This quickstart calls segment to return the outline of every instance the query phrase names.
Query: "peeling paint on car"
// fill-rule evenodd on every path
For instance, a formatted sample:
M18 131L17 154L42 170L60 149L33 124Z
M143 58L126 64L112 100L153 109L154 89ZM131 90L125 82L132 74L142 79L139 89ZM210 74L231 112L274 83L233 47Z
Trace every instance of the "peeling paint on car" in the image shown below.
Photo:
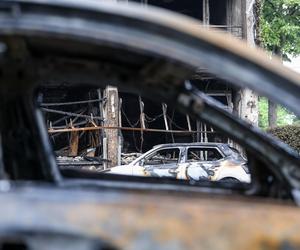
M245 169L247 161L227 144L211 143L186 143L180 144L164 144L156 146L151 150L142 155L130 164L121 166L114 167L107 173L114 174L157 177L164 177L197 181L205 180L214 181L220 181L226 178L231 178L241 182L250 183L250 176ZM189 148L191 149L195 149L199 148L205 150L211 149L218 150L222 156L221 159L215 160L211 160L201 161L203 160L189 162L187 154ZM172 160L164 158L162 156L155 158L161 160L161 164L149 165L145 164L145 160L154 155L162 149L172 150L176 150L181 153L177 154L179 158L176 163Z

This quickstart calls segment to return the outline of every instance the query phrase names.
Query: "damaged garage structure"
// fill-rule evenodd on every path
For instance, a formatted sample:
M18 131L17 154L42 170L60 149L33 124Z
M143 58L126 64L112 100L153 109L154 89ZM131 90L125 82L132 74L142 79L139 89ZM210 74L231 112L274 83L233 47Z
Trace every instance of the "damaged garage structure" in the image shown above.
M84 79L76 79L78 87L71 86L66 82L62 82L54 78L39 88L38 101L44 114L50 138L57 156L59 164L64 165L64 159L81 156L91 161L94 167L103 169L129 162L140 154L150 149L157 144L185 142L227 142L232 143L228 138L212 127L181 113L173 107L165 103L157 103L153 100L142 98L138 95L127 90L114 88L108 83L106 89L96 89L88 86ZM216 28L224 32L228 32L239 38L250 40L249 34L253 33L254 25L250 25L249 33L249 13L253 16L254 10L248 8L248 1L238 0L219 1L215 0L188 0L184 1L176 0L141 0L137 2L147 7L151 5L167 9L187 15L202 21L203 25L209 28ZM230 87L225 81L207 73L207 69L199 68L188 81L192 82L204 92L221 102L230 112L234 112L252 122L251 113L244 114L245 107L251 111L253 115L257 114L255 102L251 99L255 97L254 93ZM75 72L78 65L71 65ZM83 162L77 164L83 166Z

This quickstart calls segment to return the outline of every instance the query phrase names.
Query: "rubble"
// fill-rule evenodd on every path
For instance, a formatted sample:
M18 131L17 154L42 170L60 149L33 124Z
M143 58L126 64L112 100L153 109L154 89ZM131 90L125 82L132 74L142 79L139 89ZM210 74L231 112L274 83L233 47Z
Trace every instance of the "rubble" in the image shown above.
M121 165L126 165L130 163L143 154L141 153L135 152L137 153L122 153L121 156Z
M79 156L73 157L63 156L59 156L56 158L58 166L62 169L78 169L92 171L99 171L103 170L103 163L102 159L98 159L98 157L93 157L93 159L91 159L92 157L87 158L85 157Z

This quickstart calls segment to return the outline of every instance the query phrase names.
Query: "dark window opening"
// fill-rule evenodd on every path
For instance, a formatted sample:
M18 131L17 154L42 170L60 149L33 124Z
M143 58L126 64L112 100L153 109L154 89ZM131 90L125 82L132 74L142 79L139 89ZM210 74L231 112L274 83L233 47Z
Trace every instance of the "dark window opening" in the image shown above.
M189 162L206 161L212 161L219 160L223 158L222 156L217 149L213 148L189 148L188 150L187 159Z
M203 1L201 0L197 1L191 0L184 0L186 1L178 0L148 0L148 5L152 5L163 8L180 13L186 15L193 17L197 19L201 20L204 18L202 17L203 11ZM141 0L133 0L134 2L138 2L143 3L143 1Z
M179 159L179 154L180 150L178 148L174 148L172 149L163 149L158 151L153 155L152 155L148 158L145 159L144 165L158 165L165 164L178 163Z
M210 16L210 24L213 25L226 25L227 23L226 16L227 18L227 1L214 0L210 0L209 2Z

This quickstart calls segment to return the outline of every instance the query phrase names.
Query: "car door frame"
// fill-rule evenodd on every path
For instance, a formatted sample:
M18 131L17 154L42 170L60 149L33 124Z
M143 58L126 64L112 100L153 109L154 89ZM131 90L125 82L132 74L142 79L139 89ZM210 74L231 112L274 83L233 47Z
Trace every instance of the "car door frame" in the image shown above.
M178 165L181 161L182 152L182 148L177 146L171 146L167 147L158 148L155 150L151 152L147 155L146 154L142 160L145 164L145 160L147 157L151 157L153 156L157 153L162 150L173 149L177 149L179 150L178 155L178 160L176 164L172 163L168 164L159 164L156 166L161 166L156 169L160 169L164 170L169 168L170 169L174 169L178 168ZM146 167L149 166L149 167L153 166L154 169L156 165L147 165L146 166L143 164L144 171L147 171Z

